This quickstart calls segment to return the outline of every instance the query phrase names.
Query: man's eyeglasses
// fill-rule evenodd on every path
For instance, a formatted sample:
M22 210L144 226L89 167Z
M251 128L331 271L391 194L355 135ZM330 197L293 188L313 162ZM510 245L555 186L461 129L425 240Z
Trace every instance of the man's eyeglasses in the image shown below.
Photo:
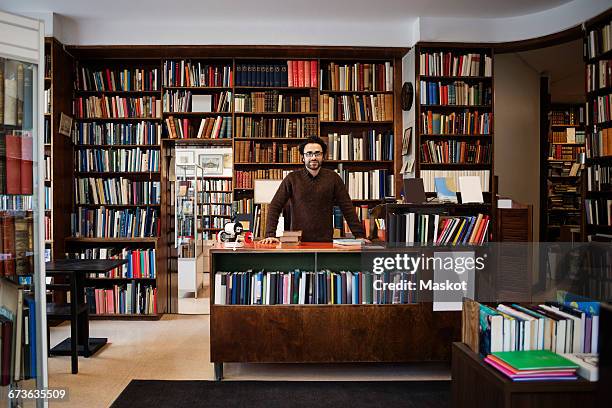
M307 158L320 157L324 154L322 152L318 151L314 152L305 152L304 155Z

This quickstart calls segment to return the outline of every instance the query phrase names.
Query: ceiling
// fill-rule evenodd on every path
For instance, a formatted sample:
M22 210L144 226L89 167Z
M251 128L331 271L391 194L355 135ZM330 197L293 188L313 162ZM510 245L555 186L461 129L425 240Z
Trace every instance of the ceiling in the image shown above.
M570 0L380 0L376 1L368 0L229 0L222 1L198 0L109 0L100 1L83 0L0 0L0 9L12 12L53 12L73 19L91 19L110 18L121 20L137 18L203 20L251 19L266 20L276 19L301 20L337 20L367 21L380 24L385 22L404 21L420 17L449 17L494 18L522 16L550 9L570 2Z
M518 56L529 66L541 75L549 77L549 89L551 96L551 101L559 103L572 103L585 101L585 92L584 77L585 69L582 54L582 40L577 40L568 43L536 50L518 53Z

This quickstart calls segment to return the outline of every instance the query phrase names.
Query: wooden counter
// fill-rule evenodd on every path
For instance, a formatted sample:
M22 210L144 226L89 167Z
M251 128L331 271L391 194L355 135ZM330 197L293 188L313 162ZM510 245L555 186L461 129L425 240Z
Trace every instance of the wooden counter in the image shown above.
M279 362L294 363L317 362L385 362L450 361L452 342L460 339L460 312L433 312L431 303L414 304L358 305L349 304L345 305L313 304L301 305L211 305L210 341L211 351L211 360L215 365L216 379L222 379L223 362L253 362L262 363ZM250 245L236 250L216 247L210 250L211 274L211 303L214 298L214 272L254 270L262 269L287 271L296 269L317 270L328 268L332 270L361 270L361 248L336 246L330 243L304 243L299 246L284 247L275 245L264 247Z

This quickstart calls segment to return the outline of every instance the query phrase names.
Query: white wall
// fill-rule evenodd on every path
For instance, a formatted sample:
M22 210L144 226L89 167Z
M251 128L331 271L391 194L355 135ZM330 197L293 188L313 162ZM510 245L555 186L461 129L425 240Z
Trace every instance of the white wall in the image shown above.
M494 136L495 174L499 176L499 194L511 197L517 201L533 205L533 237L537 240L539 236L539 176L539 114L540 110L539 93L539 76L538 72L525 63L517 54L500 54L495 56L494 68L495 76L495 101Z

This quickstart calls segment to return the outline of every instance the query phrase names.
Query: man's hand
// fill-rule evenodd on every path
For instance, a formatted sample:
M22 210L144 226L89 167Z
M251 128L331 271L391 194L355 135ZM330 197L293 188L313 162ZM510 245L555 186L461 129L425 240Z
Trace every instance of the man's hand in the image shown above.
M268 237L258 242L258 244L268 245L273 244L277 244L281 241L280 240L274 237Z

